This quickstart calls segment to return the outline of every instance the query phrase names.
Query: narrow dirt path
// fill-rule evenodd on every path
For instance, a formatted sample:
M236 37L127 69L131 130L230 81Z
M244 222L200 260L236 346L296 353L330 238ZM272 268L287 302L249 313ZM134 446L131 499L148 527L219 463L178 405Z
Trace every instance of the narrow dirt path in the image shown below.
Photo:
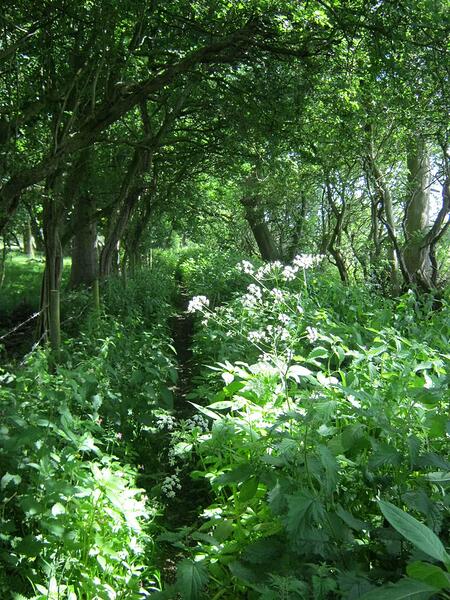
M174 408L177 418L187 418L192 412L192 406L186 401L186 396L192 388L192 377L193 359L191 346L194 329L193 317L186 312L189 299L186 290L183 285L179 274L177 277L177 294L174 300L174 304L177 310L176 314L172 320L172 334L174 346L177 354L178 366L178 381L175 391L174 404Z

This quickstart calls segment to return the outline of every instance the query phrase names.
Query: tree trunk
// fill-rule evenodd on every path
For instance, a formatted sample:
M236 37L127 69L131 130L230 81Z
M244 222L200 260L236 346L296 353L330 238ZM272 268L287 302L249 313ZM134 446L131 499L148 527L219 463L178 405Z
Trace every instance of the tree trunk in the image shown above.
M378 217L384 224L386 228L389 240L388 253L388 259L391 267L390 276L390 281L393 293L397 295L400 290L401 277L399 267L405 277L405 268L402 263L402 259L398 245L392 199L389 188L385 180L375 157L375 152L373 138L373 128L370 124L366 126L369 135L368 146L368 152L366 158L367 172L367 179L372 181L374 186L376 198L376 203L372 198L372 211L376 210L376 206L378 206ZM378 244L378 239L376 225L374 222L372 225L375 238L375 243ZM379 254L379 248L375 247L375 255Z
M100 278L107 278L112 272L114 263L117 259L118 245L122 237L130 218L131 214L139 199L141 190L135 187L128 195L120 209L118 217L113 224L104 244L100 257Z
M349 283L349 275L340 247L346 209L345 197L342 197L342 203L340 211L333 197L333 192L329 180L326 183L326 193L329 205L335 218L335 224L326 244L326 249L332 256L338 269L341 281L346 285Z
M30 259L34 258L34 254L33 239L31 227L31 221L30 217L28 217L25 224L24 228L23 239L24 252Z
M425 240L429 227L429 197L430 171L428 158L424 141L416 136L409 145L407 155L408 179L408 195L405 212L404 225L406 242L403 251L404 262L412 282L427 290L432 288L432 263L430 255L430 244Z
M45 255L46 262L41 291L41 314L38 326L39 338L50 339L52 350L58 360L60 349L60 298L59 298L61 278L63 266L62 248L60 240L60 211L57 198L48 196L44 201L43 208Z
M288 258L291 262L297 253L298 254L304 227L306 214L306 198L304 193L302 191L301 196L300 214L295 224L291 242L288 253Z
M74 288L92 285L98 276L97 230L94 217L95 211L95 204L93 199L84 197L78 203L76 209L77 214L75 218L78 225L72 243L72 263L69 284L69 288Z
M245 217L248 222L257 243L261 256L264 261L272 262L280 259L280 253L276 246L275 242L266 222L264 221L264 217L261 210L257 206L257 199L253 197L246 197L241 199L241 202L245 210Z

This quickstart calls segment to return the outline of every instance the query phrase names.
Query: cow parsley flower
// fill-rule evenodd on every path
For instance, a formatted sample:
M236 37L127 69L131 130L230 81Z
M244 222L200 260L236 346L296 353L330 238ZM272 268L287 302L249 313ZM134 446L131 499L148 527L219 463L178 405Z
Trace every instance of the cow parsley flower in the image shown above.
M248 261L244 260L240 263L238 263L236 267L238 271L239 271L245 274L253 275L254 273L254 269L253 264Z
M299 267L294 265L295 266L291 266L287 265L288 266L285 266L282 272L282 278L286 281L290 281L294 280L298 271Z
M312 343L316 341L318 338L318 332L316 328L309 326L306 329L308 341Z
M165 477L161 486L161 490L164 495L168 498L174 498L176 494L176 490L180 490L181 488L180 480L176 474Z
M249 331L247 335L247 339L251 342L255 342L264 341L265 337L265 333L261 331Z
M273 288L271 291L271 294L274 298L275 302L280 302L283 300L284 296L284 295L283 291L277 288Z
M296 256L293 260L293 264L299 268L306 269L312 268L311 267L318 264L324 257L320 255L301 254Z
M209 306L209 299L205 296L200 295L192 298L188 304L187 313L203 312L203 310Z
M286 324L288 324L291 320L291 319L287 314L283 313L282 313L278 315L278 319L281 323Z

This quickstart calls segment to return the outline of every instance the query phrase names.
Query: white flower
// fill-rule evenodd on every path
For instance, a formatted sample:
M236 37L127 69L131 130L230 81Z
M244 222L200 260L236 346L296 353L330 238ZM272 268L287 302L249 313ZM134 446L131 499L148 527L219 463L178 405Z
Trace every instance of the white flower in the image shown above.
M299 266L288 266L290 265L286 266L285 267L282 272L282 277L285 281L289 281L294 280L298 271Z
M249 308L253 308L258 304L258 300L254 295L250 294L244 294L242 297L242 303L244 307Z
M278 319L281 323L286 324L288 324L291 320L291 319L287 314L283 313L282 313L278 315Z
M281 262L279 261L273 261L275 262L267 263L258 269L255 274L255 278L258 279L264 279L265 276L270 274L274 271L276 271L282 268L283 266Z
M236 267L238 271L239 271L246 274L253 275L254 273L254 269L253 264L248 261L244 260L240 263L238 263Z
M255 284L250 284L247 289L248 293L249 294L253 296L258 300L262 300L262 291L261 287Z
M181 490L181 485L178 476L175 474L170 476L165 477L161 486L161 490L164 495L169 498L173 498L177 492L174 490Z
M275 335L279 337L281 341L286 341L288 340L290 336L290 332L288 330L281 326L277 326L275 329Z
M271 293L274 297L275 302L279 302L283 300L284 295L282 290L275 288L274 287L271 291Z
M308 340L312 343L316 341L318 338L318 332L316 328L309 326L306 328L307 336Z
M247 336L247 339L251 342L263 341L265 338L265 333L260 331L250 331Z
M156 416L156 428L161 431L165 429L169 431L173 430L176 424L176 419L170 415L162 414Z
M201 430L206 431L209 429L209 424L207 419L201 415L196 414L192 418L185 420L185 424L188 429L192 430L196 428L200 428Z
M294 265L300 268L307 269L311 268L312 266L316 265L323 259L322 255L301 254L296 256L293 260L293 265Z
M206 296L198 295L200 296L196 296L191 299L188 305L187 311L188 313L203 312L204 308L205 308L209 306L209 300Z

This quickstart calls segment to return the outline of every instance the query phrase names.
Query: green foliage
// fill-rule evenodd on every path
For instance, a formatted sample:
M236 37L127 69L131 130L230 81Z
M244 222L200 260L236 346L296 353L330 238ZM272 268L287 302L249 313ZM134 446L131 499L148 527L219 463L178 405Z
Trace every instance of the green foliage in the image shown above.
M199 245L193 245L182 249L179 254L178 272L189 296L193 296L212 293L211 300L214 305L222 303L230 299L234 293L245 288L246 277L238 274L234 266L244 257L236 252L228 251L219 248L215 249Z
M0 405L2 417L0 456L0 499L2 510L2 542L0 587L2 594L17 592L29 597L31 584L37 598L138 598L158 586L152 537L152 523L157 513L158 502L148 500L146 493L137 485L138 469L129 463L138 462L137 450L154 455L150 424L155 420L153 410L171 407L172 395L171 388L176 380L175 359L167 324L172 311L168 302L173 291L168 270L160 262L153 272L142 275L137 283L131 280L125 289L119 281L110 283L105 301L109 316L85 320L78 339L66 342L61 366L55 372L49 367L47 351L35 351L26 358L23 367L14 373L5 370L1 372Z
M249 286L246 293L239 292L225 305L212 309L203 303L199 308L201 315L194 341L195 360L205 365L190 396L196 409L210 424L199 432L186 429L173 432L174 448L183 439L187 452L177 456L177 465L194 463L191 477L209 481L213 500L200 514L200 525L183 546L187 554L205 562L209 572L207 597L213 597L225 586L230 599L246 592L256 597L317 598L376 596L385 593L383 588L368 592L374 585L399 579L406 570L409 576L385 589L388 597L431 597L437 588L432 576L447 577L437 565L420 566L416 560L407 568L409 555L397 531L439 560L447 556L442 543L448 544L446 474L450 465L446 437L449 424L446 406L448 401L449 325L445 312L434 313L411 293L391 302L363 288L346 288L323 279L323 266L313 271L300 268L293 279L282 264L259 269L248 264L243 266ZM428 528L390 504L399 501L426 520ZM380 505L393 528L382 522L374 499L379 495L387 499Z

